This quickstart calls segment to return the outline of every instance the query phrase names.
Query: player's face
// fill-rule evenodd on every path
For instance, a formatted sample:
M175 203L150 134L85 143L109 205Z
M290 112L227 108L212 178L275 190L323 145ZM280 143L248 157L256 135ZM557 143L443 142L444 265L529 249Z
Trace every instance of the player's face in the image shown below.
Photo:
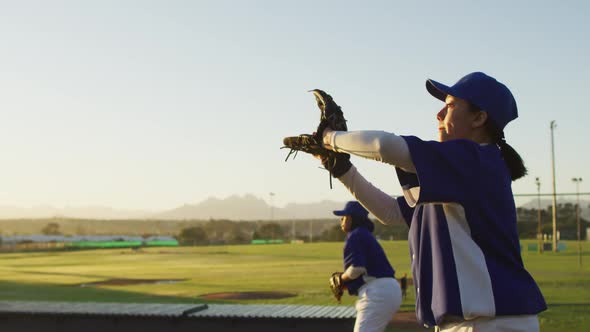
M473 124L477 113L470 110L470 104L466 100L448 95L445 101L445 106L437 113L438 127L438 140L441 142L457 139L469 139L473 129Z
M341 229L345 232L351 231L350 230L352 220L351 216L347 216L349 215L345 216L342 216L340 222Z

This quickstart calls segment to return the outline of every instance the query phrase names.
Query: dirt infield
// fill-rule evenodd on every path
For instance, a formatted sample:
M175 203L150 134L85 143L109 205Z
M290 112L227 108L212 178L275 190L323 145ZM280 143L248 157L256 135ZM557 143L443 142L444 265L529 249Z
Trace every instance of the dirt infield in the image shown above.
M396 313L389 325L396 328L410 330L424 330L424 327L419 324L416 320L416 315L413 311L411 312L400 312Z
M179 283L188 279L130 279L118 278L116 279L110 279L82 284L78 285L81 287L96 286L122 286L142 284L166 284Z
M246 300L269 299L280 299L297 296L296 294L284 292L273 292L271 291L265 292L230 292L214 293L204 294L200 296L202 299L209 300Z

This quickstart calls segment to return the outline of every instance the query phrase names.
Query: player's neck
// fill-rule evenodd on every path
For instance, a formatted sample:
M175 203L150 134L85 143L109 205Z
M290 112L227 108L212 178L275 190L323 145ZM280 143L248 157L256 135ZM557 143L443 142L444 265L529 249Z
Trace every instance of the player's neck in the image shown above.
M494 143L489 135L483 128L475 128L470 134L468 138L469 139L479 144L489 144Z

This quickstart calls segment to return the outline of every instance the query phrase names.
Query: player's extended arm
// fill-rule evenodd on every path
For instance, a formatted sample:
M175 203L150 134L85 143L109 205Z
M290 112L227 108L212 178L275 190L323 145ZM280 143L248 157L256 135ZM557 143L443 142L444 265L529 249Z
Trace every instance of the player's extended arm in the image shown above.
M406 223L404 219L396 199L390 196L365 179L358 171L353 164L345 174L338 178L354 197L358 201L383 224Z
M407 144L403 138L395 134L382 131L361 131L347 132L326 130L323 134L323 143L326 148L339 152L344 152L367 158L384 162L401 168L406 171L415 173L415 167L412 161ZM401 213L397 200L382 191L364 178L353 165L345 174L338 178L358 201L383 224L404 223L405 221Z
M323 144L325 148L338 152L344 152L366 158L384 162L398 167L407 172L415 173L416 171L406 142L401 136L383 131L355 131L349 132L325 130L323 137Z

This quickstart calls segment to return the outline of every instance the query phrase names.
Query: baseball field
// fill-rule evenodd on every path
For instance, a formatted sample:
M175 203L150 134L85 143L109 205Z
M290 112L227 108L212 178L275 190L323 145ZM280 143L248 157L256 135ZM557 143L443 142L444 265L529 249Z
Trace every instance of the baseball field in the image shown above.
M61 252L11 253L0 254L0 300L122 302L187 303L254 303L336 305L328 287L328 278L332 272L341 270L341 255L342 243L315 243L311 244L289 244L191 247L93 250ZM577 242L565 242L566 249L559 253L528 251L528 244L535 241L522 241L523 256L526 267L537 281L549 305L549 309L540 315L541 331L590 331L590 243L583 243L582 267L579 267ZM382 244L399 277L405 273L411 276L407 241L383 241ZM403 303L401 311L413 311L414 301L413 286L409 286L407 299ZM352 305L355 299L346 295L341 305Z

